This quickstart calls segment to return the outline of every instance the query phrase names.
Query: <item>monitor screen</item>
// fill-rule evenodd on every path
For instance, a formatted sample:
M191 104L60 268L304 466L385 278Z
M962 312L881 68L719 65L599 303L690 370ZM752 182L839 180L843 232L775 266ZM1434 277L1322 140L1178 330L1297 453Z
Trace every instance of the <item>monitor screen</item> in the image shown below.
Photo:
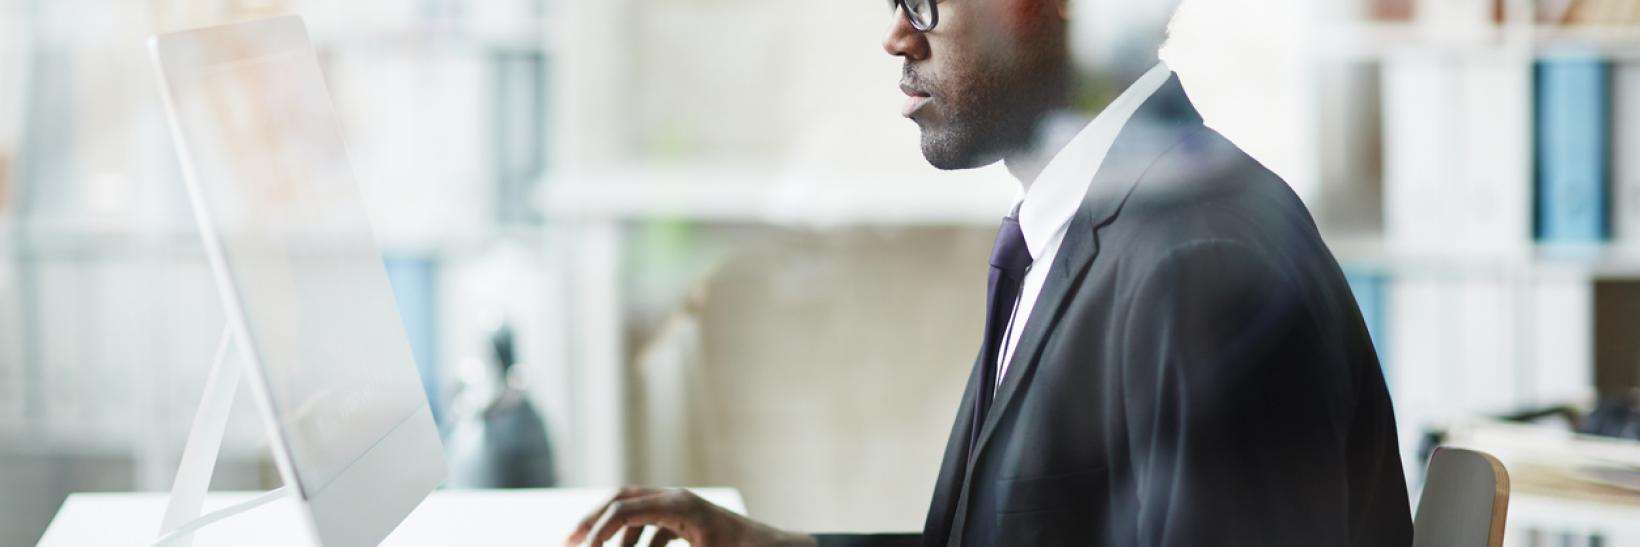
M259 377L300 490L306 498L317 494L376 443L426 403L379 252L347 156L317 58L304 37L233 34L232 39L161 42L164 73L196 211L209 244L220 250L219 271L225 272L229 310L243 318L242 345L256 365L251 372ZM249 41L263 38L293 45L283 49Z

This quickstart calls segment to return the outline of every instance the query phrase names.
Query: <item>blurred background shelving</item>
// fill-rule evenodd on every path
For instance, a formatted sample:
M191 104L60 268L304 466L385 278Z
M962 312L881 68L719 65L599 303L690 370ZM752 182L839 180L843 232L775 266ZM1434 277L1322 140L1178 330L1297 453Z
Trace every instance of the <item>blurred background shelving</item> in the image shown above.
M1593 409L1599 401L1631 401L1640 382L1634 241L1636 128L1640 128L1633 77L1640 55L1635 2L1419 1L1369 0L1321 9L1313 54L1317 189L1306 197L1353 283L1375 338L1395 402L1409 484L1417 487L1422 459L1434 442L1456 442L1499 452L1499 441L1526 430L1491 436L1466 434L1494 419L1549 408ZM1518 474L1506 545L1623 545L1638 543L1634 496L1593 500L1570 489L1545 489L1535 467L1505 458ZM1573 444L1547 439L1543 446L1561 448L1559 463L1568 468L1582 465ZM1536 427L1567 430L1567 414L1547 413ZM1618 444L1633 454L1634 441ZM1633 473L1633 463L1614 464Z

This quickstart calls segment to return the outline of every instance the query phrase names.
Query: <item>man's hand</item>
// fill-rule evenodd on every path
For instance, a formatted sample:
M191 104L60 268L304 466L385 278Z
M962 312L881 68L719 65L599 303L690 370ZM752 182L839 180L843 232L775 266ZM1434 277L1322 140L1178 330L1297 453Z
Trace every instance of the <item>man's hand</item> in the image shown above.
M818 544L813 537L781 531L751 520L703 500L688 490L625 487L595 512L586 517L565 541L566 547L585 545L600 546L624 530L621 545L628 547L636 546L646 525L658 527L650 545L656 547L664 546L673 539L684 539L694 547L811 547Z

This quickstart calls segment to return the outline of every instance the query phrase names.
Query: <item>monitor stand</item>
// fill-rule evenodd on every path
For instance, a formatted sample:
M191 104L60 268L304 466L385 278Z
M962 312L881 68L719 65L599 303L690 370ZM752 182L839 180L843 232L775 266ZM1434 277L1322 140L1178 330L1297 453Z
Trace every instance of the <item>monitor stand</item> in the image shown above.
M240 360L229 360L227 355L234 338L230 325L224 325L206 381L203 394L185 445L157 538L152 545L158 546L189 547L193 532L206 525L281 498L291 493L289 487L281 486L255 498L199 516L213 474L240 377L244 368Z

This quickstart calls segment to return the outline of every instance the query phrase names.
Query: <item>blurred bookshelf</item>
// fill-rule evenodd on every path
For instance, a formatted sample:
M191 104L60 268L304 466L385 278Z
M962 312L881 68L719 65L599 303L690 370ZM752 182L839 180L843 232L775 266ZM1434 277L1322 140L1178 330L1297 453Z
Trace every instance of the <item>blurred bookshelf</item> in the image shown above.
M1403 458L1415 497L1430 441L1486 419L1558 406L1591 412L1598 396L1621 397L1640 387L1640 352L1631 347L1640 330L1640 311L1629 292L1640 282L1640 245L1635 245L1639 173L1630 157L1640 155L1640 78L1640 3L1627 0L1551 1L1332 0L1317 10L1311 52L1316 190L1305 196L1351 281L1380 353L1395 404ZM1640 490L1598 501L1523 484L1518 488L1505 545L1620 545L1640 541L1632 524ZM1607 444L1635 461L1640 442L1614 439ZM1497 439L1531 434L1506 428L1476 447L1497 450ZM1539 436L1536 441L1576 452L1575 445Z

